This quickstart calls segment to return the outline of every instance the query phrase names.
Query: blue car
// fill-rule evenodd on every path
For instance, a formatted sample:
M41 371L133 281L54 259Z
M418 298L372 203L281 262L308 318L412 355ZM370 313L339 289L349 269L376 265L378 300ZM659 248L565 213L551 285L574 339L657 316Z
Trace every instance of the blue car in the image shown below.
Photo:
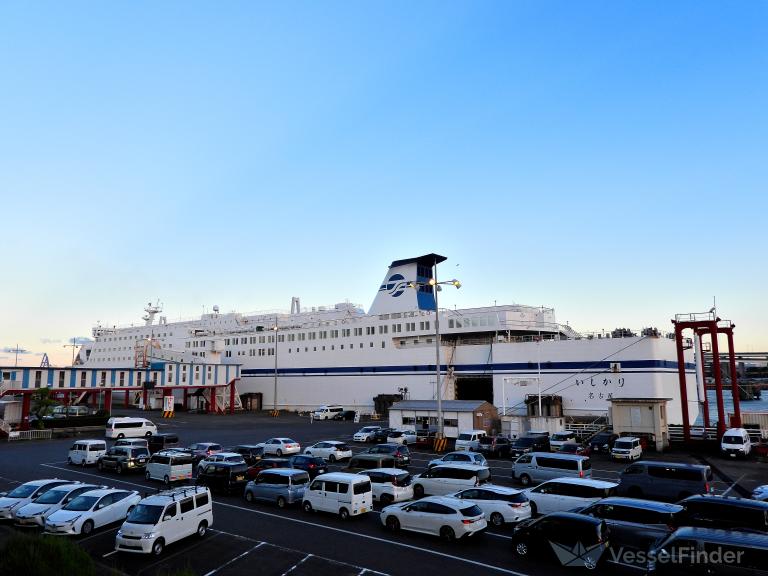
M273 468L261 471L255 479L247 483L245 490L245 498L249 503L258 500L276 503L278 507L283 508L287 505L302 501L304 491L310 480L309 474L305 471L297 469Z

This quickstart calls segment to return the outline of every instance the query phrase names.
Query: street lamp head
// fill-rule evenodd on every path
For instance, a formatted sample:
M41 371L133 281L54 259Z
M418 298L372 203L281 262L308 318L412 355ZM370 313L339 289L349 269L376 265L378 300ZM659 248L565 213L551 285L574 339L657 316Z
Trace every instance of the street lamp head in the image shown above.
M411 281L410 280L407 284L407 287L411 289L415 289L417 286L415 282Z
M457 289L461 288L461 283L459 280L455 279L454 279L450 281L450 285L451 283Z
M435 278L430 278L428 282L428 283L430 286L434 286L437 282L436 282Z

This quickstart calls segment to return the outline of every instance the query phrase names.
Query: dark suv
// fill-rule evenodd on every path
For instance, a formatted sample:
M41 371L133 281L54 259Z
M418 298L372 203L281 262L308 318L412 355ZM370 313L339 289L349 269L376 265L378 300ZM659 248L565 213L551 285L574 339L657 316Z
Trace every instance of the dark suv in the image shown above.
M114 470L119 474L126 472L137 470L143 470L146 466L149 456L149 452L147 448L141 447L119 446L110 448L106 453L97 460L97 466L98 470Z
M208 463L198 470L196 481L196 485L208 486L212 490L217 490L227 494L232 493L242 493L247 482L247 465L244 463L237 463L220 461Z
M249 480L255 479L262 470L273 468L290 468L291 466L287 458L262 458L249 467L247 471L247 476Z
M369 448L365 453L390 455L395 458L396 466L399 468L407 468L410 464L410 452L407 446L395 444L382 444Z
M512 537L512 548L518 557L529 559L546 559L556 563L562 563L560 551L585 550L578 556L572 553L568 557L570 561L577 560L571 565L592 568L596 567L601 558L608 555L604 554L609 542L609 530L605 522L601 519L583 515L563 512L554 512L539 518L524 520L516 525Z
M149 451L153 454L162 450L173 448L178 446L179 442L178 436L176 434L166 433L157 433L148 438L148 445Z
M386 442L391 432L396 430L392 428L382 428L374 433L371 437L370 442L381 443Z
M693 495L677 503L684 508L685 525L692 526L733 530L753 530L763 532L768 532L768 502L746 499L713 495Z
M237 445L229 451L242 455L247 464L250 466L254 465L257 461L262 459L264 446L262 445Z
M618 435L608 431L604 431L597 434L590 439L588 445L591 454L604 453L610 453L616 440L618 439Z
M288 459L288 467L303 470L307 472L312 480L314 478L318 475L326 473L328 471L326 462L323 458L311 456L312 455L294 455Z
M512 443L510 439L505 436L484 436L479 439L479 446L478 451L487 456L496 457L509 457Z
M532 452L550 452L550 447L549 438L545 436L535 435L528 436L523 436L514 440L510 447L509 454L511 458L516 458L524 454Z

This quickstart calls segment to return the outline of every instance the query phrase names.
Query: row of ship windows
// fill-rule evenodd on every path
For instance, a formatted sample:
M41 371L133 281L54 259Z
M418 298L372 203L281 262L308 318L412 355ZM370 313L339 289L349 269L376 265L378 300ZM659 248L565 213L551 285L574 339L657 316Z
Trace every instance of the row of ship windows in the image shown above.
M34 388L40 388L42 385L42 371L36 371L34 375ZM80 387L86 387L88 383L88 372L82 371L79 378L80 382ZM61 388L65 386L66 374L65 370L58 373L58 387ZM107 371L101 371L99 378L99 383L102 387L106 385L107 377ZM121 386L125 385L126 379L126 372L122 371L118 373L118 384ZM137 386L141 386L143 374L142 372L137 372L135 381ZM152 372L154 381L157 381L157 372Z
M358 337L376 335L376 326L365 327L365 335L362 327L353 329L329 330L323 330L303 333L289 334L277 334L277 342L290 342L323 339L346 338L354 336ZM230 346L271 343L275 343L275 335L266 335L225 339L225 345ZM403 324L391 324L391 330L392 334L402 333L404 327L406 332L417 332L416 321ZM423 321L419 323L418 331L430 331L430 321ZM205 341L186 342L186 348L205 346ZM390 330L390 325L382 325L378 327L378 334L388 334Z
M275 348L261 348L259 349L254 349L234 351L230 350L225 351L225 357L231 358L232 357L244 356L257 357L273 356L275 353ZM313 346L311 352L322 352L329 350L333 351L336 350L336 345L324 346ZM354 342L347 345L343 344L338 345L338 350L348 350L352 351L356 348ZM298 353L302 352L300 347L293 348L289 347L286 353ZM357 344L357 349L363 349L365 344L361 342ZM427 344L434 342L434 338L425 338ZM381 340L380 347L386 349L386 342ZM371 348L375 347L375 342L369 342L367 347ZM399 345L405 346L408 341L402 340ZM311 347L304 347L303 352L309 352ZM419 340L414 340L413 343L418 344Z
M134 348L127 346L123 346L121 347L114 347L106 348L98 347L94 348L93 352L108 352L125 350L126 351L130 350L134 350ZM162 348L166 348L170 349L172 344L161 344Z
M134 340L154 338L163 338L169 336L173 337L173 333L163 333L162 335L158 334L158 335L145 334L145 335L124 336L104 337L97 337L95 342L111 341Z

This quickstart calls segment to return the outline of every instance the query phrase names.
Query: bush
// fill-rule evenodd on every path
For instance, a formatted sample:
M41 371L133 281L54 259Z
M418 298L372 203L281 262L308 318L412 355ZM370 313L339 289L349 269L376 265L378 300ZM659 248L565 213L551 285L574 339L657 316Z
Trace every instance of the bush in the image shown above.
M75 543L65 538L48 537L25 534L16 534L7 539L0 550L0 574L12 574L28 576L56 576L74 574L81 576L95 576L95 566L90 556Z

